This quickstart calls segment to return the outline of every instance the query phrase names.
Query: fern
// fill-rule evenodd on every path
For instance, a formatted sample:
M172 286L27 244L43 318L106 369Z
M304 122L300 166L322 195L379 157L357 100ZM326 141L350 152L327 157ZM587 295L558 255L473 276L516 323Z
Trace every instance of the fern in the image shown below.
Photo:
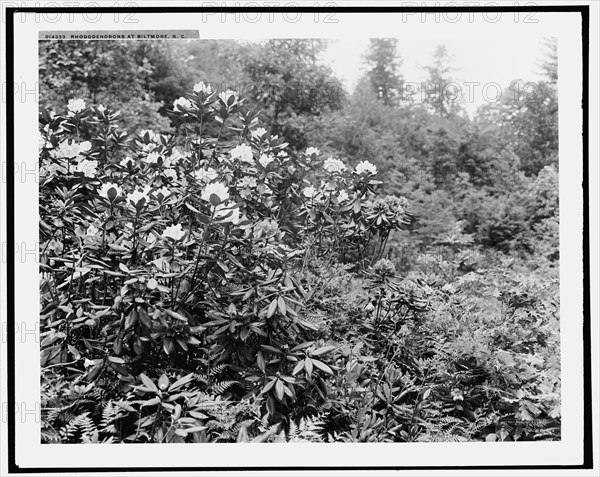
M228 380L226 381L222 381L214 384L211 388L215 394L220 395L222 395L226 390L234 385L239 384L239 381Z
M214 378L222 374L225 369L226 369L228 365L222 363L210 368L208 373L211 378Z
M297 423L292 421L289 426L287 438L287 441L292 442L324 442L323 436L325 423L320 416L318 416L311 418L304 417Z
M123 417L123 409L118 406L111 401L108 401L103 407L102 414L102 418L99 427L100 432L107 434L113 435L117 435L118 431L115 426L116 421Z
M434 442L461 442L472 441L480 432L484 428L493 423L495 417L491 416L480 418L478 415L474 421L467 421L454 417L446 416L433 423L424 421L422 423L428 432L419 437L419 441Z
M93 435L98 433L98 429L93 421L89 416L89 412L84 412L73 419L64 427L60 431L61 437L65 440L72 441L78 438L83 442L83 436L86 436L91 439Z

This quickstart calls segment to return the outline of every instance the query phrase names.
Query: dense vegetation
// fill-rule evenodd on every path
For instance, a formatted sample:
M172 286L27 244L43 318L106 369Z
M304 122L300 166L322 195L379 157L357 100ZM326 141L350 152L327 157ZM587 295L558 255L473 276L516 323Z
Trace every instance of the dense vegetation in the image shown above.
M395 41L374 39L366 56L366 74L351 95L319 59L327 43L315 40L284 40L253 44L229 42L40 42L40 226L42 438L42 442L393 442L531 440L560 439L560 382L558 272L557 84L555 50L551 42L543 67L547 79L535 83L515 82L500 102L486 104L471 119L459 104L438 95L417 103L406 96ZM427 70L432 83L451 81L451 56L440 46Z

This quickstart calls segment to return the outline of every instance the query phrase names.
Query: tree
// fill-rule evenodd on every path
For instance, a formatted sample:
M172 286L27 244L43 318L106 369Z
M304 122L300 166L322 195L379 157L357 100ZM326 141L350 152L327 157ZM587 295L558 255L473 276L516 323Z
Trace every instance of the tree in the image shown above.
M388 105L396 104L401 97L401 90L403 81L399 71L402 61L397 52L397 39L389 38L370 39L369 49L365 57L367 68L366 75L379 100Z
M425 85L427 93L425 100L426 103L432 106L436 114L440 116L447 116L456 113L460 108L457 102L457 92L452 83L451 73L455 70L451 67L452 58L444 45L439 45L436 49L433 56L433 65L424 67L430 73Z
M558 45L556 37L545 38L544 45L546 49L544 58L539 65L541 69L548 81L556 85L558 81Z
M40 98L42 107L55 107L64 105L72 98L81 98L88 104L109 104L122 112L122 123L134 128L152 128L156 130L168 130L169 121L157 113L158 103L149 87L154 70L154 66L151 60L150 50L154 47L143 42L118 41L74 40L58 42L41 41L39 49Z
M273 133L283 135L293 148L300 149L307 147L306 132L315 127L314 118L330 111L339 110L342 106L345 92L341 83L328 67L319 63L319 56L326 47L326 41L313 39L295 40L270 40L248 52L243 59L243 67L248 83L245 87L243 93L256 108L260 108L268 125Z

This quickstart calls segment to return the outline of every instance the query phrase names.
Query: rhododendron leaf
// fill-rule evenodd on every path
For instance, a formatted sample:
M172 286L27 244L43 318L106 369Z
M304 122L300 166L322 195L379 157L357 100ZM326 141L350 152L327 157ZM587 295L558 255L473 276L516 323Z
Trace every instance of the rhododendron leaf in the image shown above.
M320 348L311 352L311 356L320 356L324 354L326 354L336 349L336 347L334 346L327 346Z
M172 317L185 322L188 322L188 318L172 310L164 309L165 313Z
M163 342L163 347L166 354L170 355L175 349L175 344L173 339L168 337L166 337Z
M262 344L261 347L267 351L269 351L275 353L279 353L283 352L279 349L270 345Z
M312 361L315 367L316 367L321 370L330 375L334 374L332 369L326 364L318 360L312 360Z
M274 315L277 308L278 303L277 299L273 299L275 300L272 300L268 308L267 314L267 318L271 318Z
M278 308L281 314L284 316L287 314L287 307L285 301L283 297L279 296L277 300L278 306Z
M150 389L154 392L158 394L159 393L159 389L158 388L151 379L147 377L147 376L143 373L139 375L139 377L144 385L145 387Z
M277 398L279 401L283 401L285 392L284 390L285 386L281 380L277 379L275 383L275 394Z
M191 205L187 202L185 202L185 206L189 209L193 211L193 212L200 213L200 211Z
M303 369L305 365L304 360L299 360L293 369L292 371L292 375L296 375L297 374Z
M161 391L165 391L168 388L169 384L169 379L167 375L166 374L162 374L159 379L158 382L158 386Z

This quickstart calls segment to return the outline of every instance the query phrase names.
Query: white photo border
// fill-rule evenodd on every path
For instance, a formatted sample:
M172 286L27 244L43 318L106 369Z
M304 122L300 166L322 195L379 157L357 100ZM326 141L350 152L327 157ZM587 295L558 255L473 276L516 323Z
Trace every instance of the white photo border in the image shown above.
M562 440L557 442L474 443L334 444L270 444L262 446L223 444L186 444L132 444L97 446L77 446L77 453L70 444L40 444L40 421L12 417L14 453L13 471L50 472L100 471L158 469L213 470L293 470L328 469L332 470L391 469L536 469L584 468L584 436L590 446L591 435L584 435L584 411L591 413L582 390L591 390L583 379L584 355L592 357L590 348L582 352L584 341L584 288L583 205L584 162L582 136L584 121L581 105L586 98L583 58L585 50L582 38L586 29L583 9L573 6L572 11L551 11L552 7L534 9L539 22L531 25L515 24L514 28L531 28L557 37L559 48L560 240L561 373L562 379ZM64 13L57 21L33 21L37 8L27 13L7 11L12 17L12 32L6 31L19 51L14 57L14 78L6 78L17 84L36 84L38 80L38 32L47 30L176 29L200 29L200 39L295 38L350 38L359 34L369 37L392 36L399 25L424 35L433 28L437 35L493 36L504 21L460 24L410 24L413 18L400 11L382 11L372 7L359 14L347 8L335 10L336 23L315 22L316 17L308 13L294 23L276 19L267 23L240 22L228 29L216 11L178 12L175 5L167 11L150 12L147 8L118 10L103 8L97 11L106 14L92 23L87 22L78 8L48 9L48 14ZM14 396L8 396L13 405L39 402L40 388L39 343L32 340L17 341L9 326L8 338L13 340L7 363L14 381ZM39 325L38 262L16 259L10 289L15 292L14 315L8 317L30 330ZM7 160L25 164L22 170L33 170L37 165L37 142L27 138L37 137L38 103L30 100L20 101L12 94L13 108L8 133L14 132L14 157ZM18 212L12 243L25 246L38 242L38 183L30 180L17 180L17 175L7 174L9 180L14 179L12 204ZM136 25L114 25L117 13L135 12ZM18 21L19 15L30 15L31 21ZM236 456L235 464L231 459L232 449ZM88 9L85 13L91 16L95 9Z

